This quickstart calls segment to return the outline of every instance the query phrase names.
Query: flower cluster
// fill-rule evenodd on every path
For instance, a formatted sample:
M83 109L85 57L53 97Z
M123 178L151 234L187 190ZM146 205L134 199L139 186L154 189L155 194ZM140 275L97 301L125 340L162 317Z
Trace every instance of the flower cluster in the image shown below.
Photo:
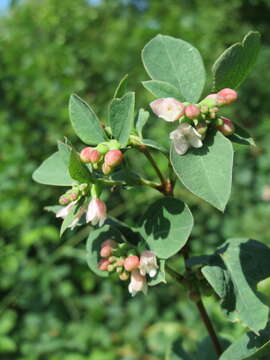
M115 140L110 140L112 141L101 143L95 148L90 147L86 147L81 151L80 155L81 161L87 164L92 164L95 169L100 168L105 176L111 173L113 169L117 166L123 161L124 157L120 149L119 143Z
M110 273L117 273L120 280L130 280L128 287L128 289L132 296L135 296L137 292L142 291L145 295L147 292L147 276L152 278L157 274L158 266L156 256L152 251L146 250L138 255L130 245L126 243L119 244L113 240L109 239L101 243L99 269L102 271L107 271Z
M150 103L153 112L159 117L169 122L179 121L180 125L175 130L170 133L170 138L174 145L175 151L180 155L184 155L190 147L199 148L203 146L203 140L209 126L213 125L226 136L231 135L235 130L233 123L230 119L218 115L221 106L228 105L235 101L237 98L237 93L233 89L225 88L214 94L210 94L198 104L183 103L173 98L160 98Z

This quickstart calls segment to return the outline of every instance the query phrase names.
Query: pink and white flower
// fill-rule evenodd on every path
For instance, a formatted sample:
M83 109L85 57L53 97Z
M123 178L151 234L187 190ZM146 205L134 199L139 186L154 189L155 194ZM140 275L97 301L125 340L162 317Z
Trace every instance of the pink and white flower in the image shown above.
M155 114L166 121L171 122L178 120L184 113L185 106L180 102L173 98L161 98L154 101L150 103L150 106Z
M140 274L144 276L147 274L152 278L153 277L156 275L158 268L157 260L155 255L154 252L146 250L146 251L143 252L140 257L140 263L139 267L140 271Z
M65 217L69 215L70 211L71 212L77 201L74 201L72 202L66 206L61 208L57 213L56 216L57 218L61 217L61 218L65 219ZM68 228L71 228L72 231L74 228L78 223L82 215L86 212L86 208L85 206L81 206L78 210L71 223L69 224Z
M139 292L142 291L146 296L147 292L147 284L145 276L141 275L140 271L137 269L131 272L131 279L128 288L129 293L133 296L132 297L136 295L138 291Z
M89 203L86 215L86 223L91 222L93 226L94 225L97 225L102 226L104 223L107 217L107 209L105 204L102 200L98 198L94 198Z
M190 147L199 148L203 146L202 140L202 136L198 133L194 127L187 123L183 123L179 125L177 129L170 133L170 138L172 141L174 145L175 151L180 155L184 155Z

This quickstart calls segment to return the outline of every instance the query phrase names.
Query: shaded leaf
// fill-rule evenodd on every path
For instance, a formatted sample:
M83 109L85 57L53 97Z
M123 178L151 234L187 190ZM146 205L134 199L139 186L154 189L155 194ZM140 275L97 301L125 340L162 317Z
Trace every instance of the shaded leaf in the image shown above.
M153 140L149 139L143 139L141 140L142 144L146 145L151 148L155 149L165 154L166 155L168 155L168 149L167 149L163 146Z
M186 101L197 102L203 90L205 82L205 69L199 51L190 44L180 39L179 39L170 36L158 35L148 42L142 51L142 58L144 66L151 79L163 81L169 83L176 88Z
M231 141L239 144L246 145L256 146L254 139L251 136L248 132L239 125L235 123L234 124L235 128L235 132L230 136L228 136L228 137Z
M121 145L121 147L125 147L127 145L130 134L133 127L134 117L135 95L133 92L129 92L120 99L113 99L110 106L109 113L109 119L113 137L118 140Z
M191 232L193 225L193 218L188 206L179 200L171 198L165 198L155 201L148 209L142 220L143 221L140 230L142 235L150 249L160 258L166 259L177 253L185 244Z
M90 106L76 94L72 94L70 98L69 105L69 111L71 123L75 132L80 139L85 143L95 145L93 144L98 144L106 140L105 134L100 124L98 117Z
M218 209L223 212L230 197L232 178L233 154L233 148L231 142L219 132L215 132L207 135L202 148L196 149L192 148L184 155L177 154L172 144L171 149L171 162L177 176L186 188L199 197L205 200Z
M256 61L259 52L260 46L260 34L257 32L251 31L244 37L243 41L235 44L228 48L217 60L213 66L213 76L214 88L216 91L220 90L224 88L235 88L239 86L245 79L250 72Z

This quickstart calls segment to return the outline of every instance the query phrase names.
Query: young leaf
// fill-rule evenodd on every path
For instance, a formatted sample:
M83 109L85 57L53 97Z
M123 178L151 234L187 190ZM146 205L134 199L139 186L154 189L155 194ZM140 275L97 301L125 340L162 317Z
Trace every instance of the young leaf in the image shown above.
M127 83L128 75L127 73L120 81L115 91L113 98L121 98L125 93Z
M138 118L136 124L136 129L138 134L142 139L143 137L142 133L143 127L144 127L146 123L149 118L150 113L142 108L139 111Z
M122 238L121 233L115 228L106 225L101 228L93 229L88 236L86 248L87 252L87 261L88 265L93 272L98 275L102 277L107 277L109 272L99 270L98 265L100 259L100 255L99 255L101 247L101 243L106 240L109 239L115 240L117 242L121 242Z
M244 145L247 145L256 146L254 139L251 136L248 132L239 125L235 123L234 124L235 128L235 132L231 135L228 137L232 142Z
M80 183L87 183L92 182L92 177L88 169L85 164L81 162L79 155L73 148L71 151L69 165L69 169L70 175L73 179L78 181Z
M159 151L165 154L166 155L168 155L168 150L163 146L153 140L149 139L142 139L142 144L147 145L149 147Z
M33 180L39 183L48 185L63 186L69 186L77 182L69 175L68 168L64 162L62 157L59 151L57 151L48 158L37 168L33 174Z
M213 80L215 92L224 88L237 88L245 79L251 70L255 63L259 52L260 46L260 33L252 31L247 34L244 38L242 42L237 43L228 48L217 60L214 64L212 69L213 73Z
M143 86L151 93L156 97L159 98L165 98L170 97L175 98L179 100L184 100L179 91L176 87L164 81L152 80L148 81L146 81L142 82Z
M100 124L99 120L97 116L91 107L77 95L73 94L70 98L69 105L69 111L71 123L77 135L84 143L93 145L98 144L106 140L105 134Z
M149 207L142 220L142 224L140 231L150 250L154 252L158 258L166 259L177 253L185 244L191 232L193 225L193 218L188 206L179 200L171 198L164 198L159 200L158 200Z
M267 326L263 331L261 331L259 336L251 332L245 334L237 340L221 355L220 360L251 360L268 359L270 352L270 322Z
M203 90L205 82L205 71L202 59L198 50L188 43L170 36L158 35L147 43L142 52L142 58L145 69L149 75L154 80L158 80L166 82L175 87L183 96L186 101L193 102L197 102Z
M121 147L125 147L127 145L130 134L133 127L134 117L135 95L133 92L129 92L120 99L113 99L110 106L109 113L110 126L111 128L113 137L117 139L121 145Z
M240 321L246 326L256 333L265 327L268 321L269 309L262 301L260 296L256 290L258 282L270 277L270 249L265 245L257 241L248 239L230 239L221 247L217 250L216 255L210 263L202 269L203 274L222 300L222 307L229 316L232 321Z
M58 150L61 156L63 161L67 167L69 164L70 156L71 148L72 150L71 146L61 141L58 141Z
M176 153L173 144L171 147L171 162L177 176L186 188L199 197L205 200L223 212L229 199L231 191L233 156L233 148L230 140L224 137L220 132L208 133L207 135L202 148L196 149L189 149L185 155L180 155Z

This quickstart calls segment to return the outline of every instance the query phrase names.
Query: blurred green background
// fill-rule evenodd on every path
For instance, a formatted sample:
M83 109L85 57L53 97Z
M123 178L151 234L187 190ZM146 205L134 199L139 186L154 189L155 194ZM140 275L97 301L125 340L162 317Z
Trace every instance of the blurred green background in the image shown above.
M188 40L201 51L209 76L209 82L205 94L211 91L210 68L217 57L228 45L240 40L250 30L259 30L262 34L263 47L254 71L239 91L239 101L231 107L230 116L247 127L257 140L257 148L238 147L236 155L232 197L224 215L177 186L176 193L187 201L193 212L196 224L193 232L192 251L194 255L211 252L228 237L249 236L270 244L270 148L267 142L270 128L270 22L270 3L266 0L165 0L98 0L94 1L78 0L11 1L0 18L0 209L0 357L4 360L16 359L21 360L152 360L163 359L166 347L174 337L180 337L186 350L200 353L200 360L211 360L211 350L202 339L207 335L195 309L181 288L172 281L151 289L147 298L139 294L133 300L128 296L126 284L99 279L90 272L85 261L85 238L88 228L73 233L69 232L59 240L59 222L52 214L44 212L44 206L55 204L63 189L43 186L32 182L31 175L34 169L55 150L57 140L67 136L80 148L81 144L73 133L68 118L67 100L72 92L76 92L90 103L105 121L107 106L120 79L124 74L129 73L129 88L137 91L137 105L147 107L152 98L139 83L148 78L141 63L140 52L145 43L159 32ZM152 190L133 189L128 192L118 191L107 195L110 213L132 225L152 201L160 196ZM220 335L229 340L237 339L244 330L240 325L229 323L219 308L217 299L206 298L206 305ZM168 145L168 126L152 117L147 126L147 136ZM139 172L154 180L155 175L143 157L133 156L131 152L129 160ZM270 286L265 282L260 289L269 296ZM165 159L154 154L164 170L166 166Z

